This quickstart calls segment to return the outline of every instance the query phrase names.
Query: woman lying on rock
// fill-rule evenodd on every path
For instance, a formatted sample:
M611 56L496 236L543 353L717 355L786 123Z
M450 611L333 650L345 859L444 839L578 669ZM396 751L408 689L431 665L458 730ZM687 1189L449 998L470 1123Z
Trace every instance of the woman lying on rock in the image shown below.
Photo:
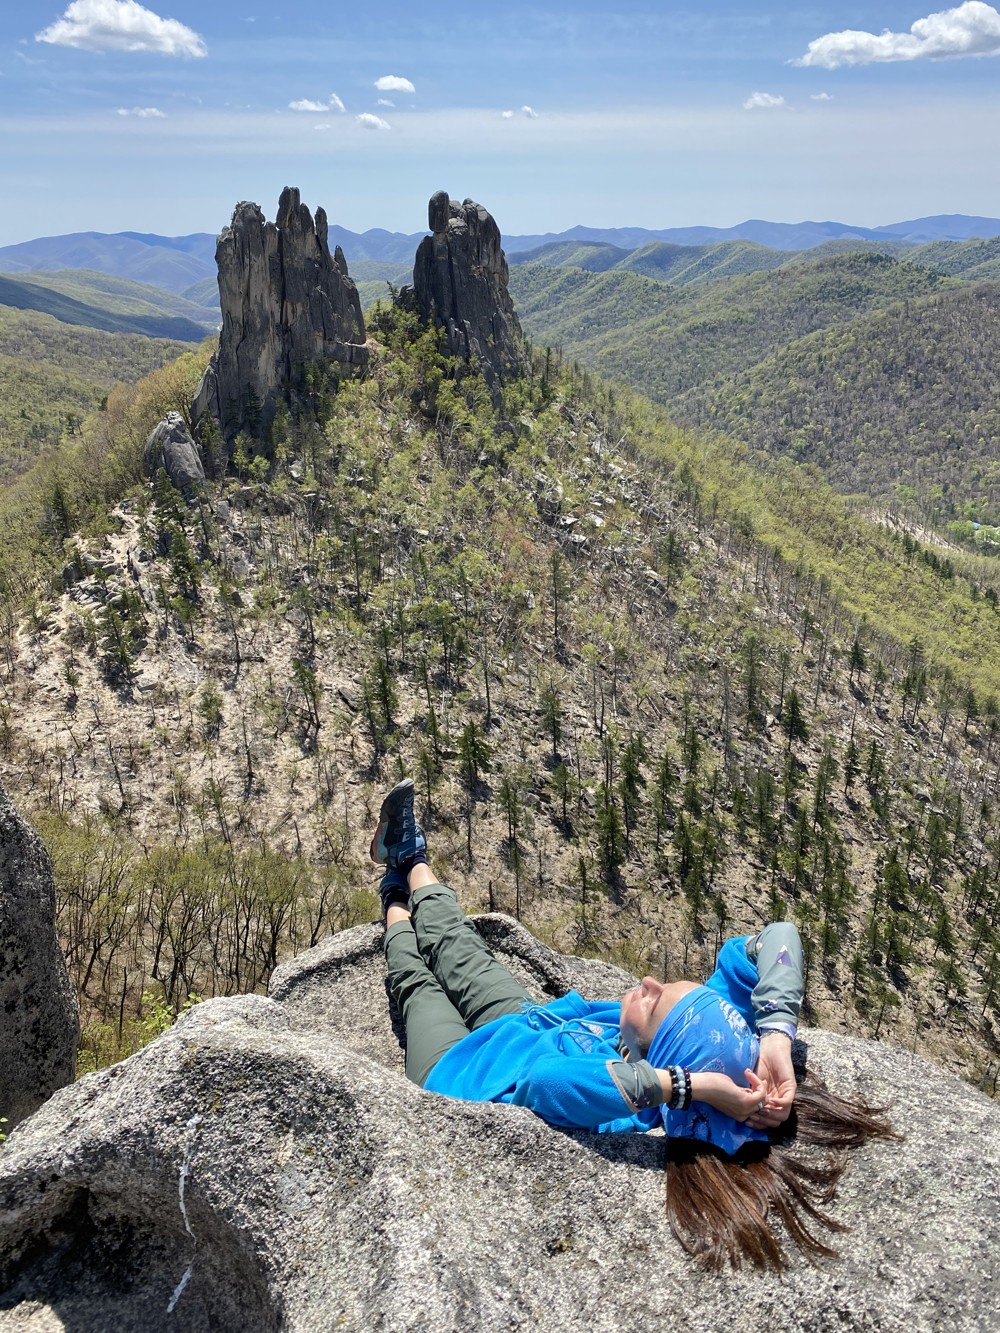
M760 1267L783 1267L782 1251L768 1224L768 1213L777 1213L790 1237L808 1254L835 1254L809 1230L808 1222L844 1229L817 1207L831 1199L845 1164L843 1156L817 1163L789 1155L790 1139L835 1149L859 1146L870 1136L892 1136L877 1110L836 1097L814 1081L797 1086L790 1053L803 994L802 949L795 926L776 922L753 936L728 940L707 983L643 981L618 1001L586 1001L575 991L546 1004L538 1004L496 959L459 906L454 891L436 880L427 862L425 837L413 813L413 782L407 778L386 795L371 848L371 859L388 867L379 889L386 923L385 945L389 985L406 1027L406 1076L427 1090L462 1099L526 1106L553 1126L604 1133L664 1129L673 1142L667 1156L667 1208L671 1227L684 1248L713 1267L746 1258Z

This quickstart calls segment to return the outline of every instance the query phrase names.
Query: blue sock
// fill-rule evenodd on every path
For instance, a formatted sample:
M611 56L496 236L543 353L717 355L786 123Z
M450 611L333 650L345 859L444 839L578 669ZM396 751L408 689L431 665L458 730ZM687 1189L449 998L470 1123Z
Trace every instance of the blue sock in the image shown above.
M398 868L387 868L379 887L380 894L384 899L391 891L393 898L397 896L402 899L408 899L409 891L406 871Z

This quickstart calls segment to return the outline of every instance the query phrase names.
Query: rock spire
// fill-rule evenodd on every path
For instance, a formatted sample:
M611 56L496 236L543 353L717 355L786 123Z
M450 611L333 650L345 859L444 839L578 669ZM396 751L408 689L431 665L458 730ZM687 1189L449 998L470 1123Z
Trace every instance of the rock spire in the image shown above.
M508 290L508 268L497 223L484 207L468 198L461 205L442 191L430 197L427 220L432 235L423 239L418 247L413 274L413 299L422 318L445 327L450 354L469 361L478 361L490 387L517 377L528 367L521 330Z
M278 397L292 386L297 369L307 362L332 361L342 375L367 364L366 332L358 294L340 246L330 254L326 212L318 207L314 220L296 188L283 189L275 223L267 222L257 203L238 203L230 224L219 237L216 253L222 318L219 348L206 372L191 409L196 430L210 415L218 424L228 444L242 428L257 433L270 421Z

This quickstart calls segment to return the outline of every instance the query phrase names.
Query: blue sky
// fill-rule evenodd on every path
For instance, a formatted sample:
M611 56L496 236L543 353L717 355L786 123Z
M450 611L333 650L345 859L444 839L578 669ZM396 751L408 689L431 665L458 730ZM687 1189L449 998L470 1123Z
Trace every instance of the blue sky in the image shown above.
M256 199L272 217L280 188L291 183L344 227L417 231L425 225L427 197L437 189L481 200L510 234L557 231L579 223L595 226L732 225L750 216L775 220L830 219L872 225L936 213L1000 214L1000 12L979 0L941 9L927 3L781 5L753 0L702 7L663 0L618 5L615 0L539 0L532 5L433 6L389 0L363 6L296 0L282 15L251 0L17 0L0 17L0 244L69 231L218 231L239 199Z

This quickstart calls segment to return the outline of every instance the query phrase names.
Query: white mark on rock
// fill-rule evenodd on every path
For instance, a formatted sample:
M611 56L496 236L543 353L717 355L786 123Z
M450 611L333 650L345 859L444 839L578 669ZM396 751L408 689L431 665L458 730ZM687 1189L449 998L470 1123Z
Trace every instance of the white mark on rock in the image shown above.
M198 1128L202 1120L201 1114L195 1114L186 1123L186 1137L184 1154L179 1174L178 1194L180 1211L186 1232L195 1241L195 1236L190 1224L185 1199L185 1188L191 1169L191 1164ZM186 1269L172 1295L166 1311L169 1314L173 1312L191 1277L193 1268L193 1259Z
M185 1151L179 1175L179 1205L185 1228L188 1234L194 1239L194 1234L190 1225L185 1200L185 1192L186 1182L190 1174L191 1162L197 1130L202 1118L199 1113L188 1119Z
M171 1314L189 1282L192 1272L193 1266L193 1262L188 1266L174 1291L166 1310L166 1314Z

